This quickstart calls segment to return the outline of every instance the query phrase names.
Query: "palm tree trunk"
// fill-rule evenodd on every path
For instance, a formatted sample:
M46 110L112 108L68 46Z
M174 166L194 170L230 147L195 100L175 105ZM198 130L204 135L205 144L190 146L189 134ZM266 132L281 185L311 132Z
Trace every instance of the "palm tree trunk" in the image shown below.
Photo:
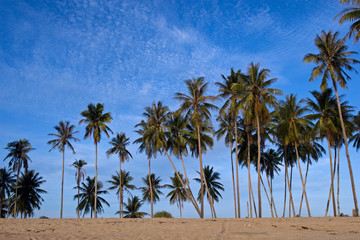
M290 192L292 189L292 177L293 167L291 164L290 170L291 168L290 173L290 181L289 179L290 185ZM289 201L289 217L291 217L291 205L292 201ZM295 217L295 215L293 212L293 217Z
M303 192L301 192L305 195L305 199L307 207L308 212L308 216L311 217L310 207L309 204L306 192L305 185L302 173L301 168L299 157L297 144L295 141L295 148L297 159L298 166L299 168L299 172L303 188ZM299 218L301 215L301 211L299 211Z
M329 193L329 197L327 203L326 211L325 213L325 217L326 217L328 212L329 206L331 195L333 196L333 204L334 216L336 216L335 198L334 197L334 188L333 186L334 176L332 162L332 157L330 141L328 138L329 137L326 137L327 139L329 155L330 168L331 174L331 181Z
M77 193L78 199L77 197L78 202L77 206L77 210L78 220L80 218L79 209L79 181L77 185L78 185L78 195Z
M174 170L184 189L188 196L188 199L191 201L199 215L201 218L201 212L192 193L189 185L188 184L189 189L187 188L186 187L179 174L168 153L166 149L164 147L164 150Z
M151 179L151 159L150 157L148 158L149 162L149 172L148 176L149 184L150 191L151 205L151 218L153 218L153 191Z
M181 205L181 201L179 197L178 199L180 212L180 218L182 218L182 214Z
M15 196L14 211L14 218L16 218L17 202L18 197L16 196L18 196L17 191L18 193L18 183L20 171L20 164L18 164L17 174L16 187L15 192Z
M261 200L261 192L260 175L260 166L261 152L260 139L261 141L260 132L259 117L258 113L257 104L255 105L256 107L255 112L256 116L257 130L257 135L258 153L257 164L258 182L258 210L259 214L258 217L260 218L262 217Z
M340 188L339 172L340 162L340 148L338 144L337 146L338 161L337 166L337 205L338 215L339 217L341 213L340 210L339 194Z
M283 213L283 218L285 217L286 207L286 196L287 190L286 192L287 188L287 175L285 172L284 176L285 176L284 187L284 198ZM287 171L287 164L286 159L285 161L285 171L286 173ZM285 158L286 158L285 156L284 160Z
M252 201L254 209L255 214L255 218L259 218L258 217L255 201L254 202L255 197L254 199L253 189L251 189L251 193L253 201Z
M285 151L285 156L284 154L285 162L285 172L287 180L286 182L287 182L289 193L289 206L290 204L292 205L293 215L294 217L295 215L295 211L292 195L290 179L289 177L288 170L286 155L286 149ZM289 217L291 213L291 212L290 208L289 211Z
M333 208L334 213L334 217L336 217L336 210L335 193L335 184L336 168L337 156L336 151L337 153L336 149L336 146L334 146L334 158L333 173L334 177L333 175L333 189L332 193L333 203L334 210Z
M238 158L238 152L237 129L237 116L235 116L235 147L236 155L235 153L236 165L236 178L237 196L237 214L238 218L241 218L240 207L240 199L239 182L239 174L238 167L239 163Z
M62 151L63 155L62 168L62 175L61 190L61 204L60 215L60 219L62 219L63 209L63 194L64 178L64 148Z
M268 173L265 171L266 173L267 181L269 189L269 190L271 197L271 208L273 208L275 213L275 216L278 217L276 208L275 203L273 198L272 189L272 184L270 184Z
M273 207L272 209L271 201L268 195L267 191L263 182L262 177L259 179L261 179L261 183L263 187L265 193L270 207L271 209L271 214L272 218L274 218Z
M119 218L122 218L122 198L121 200L122 196L122 180L121 173L122 175L121 168L121 164L122 160L120 156L119 158L119 170L120 168L119 177Z
M341 125L343 135L345 146L347 161L348 163L349 173L351 181L353 196L354 204L355 208L353 212L353 216L359 216L359 211L357 197L356 195L355 184L352 169L349 152L348 151L348 143L347 136L345 130L340 103L340 101L337 90L336 83L333 79L333 84L337 100L337 103L339 114Z
M247 131L247 143L248 147L247 152L247 162L248 176L249 192L249 198L250 212L250 216L252 219L252 199L251 195L252 189L251 179L250 166L250 135ZM238 154L237 152L236 154Z
M217 218L216 211L215 212L215 207L214 207L213 206L213 210L215 219ZM210 200L212 201L212 205L214 206L214 202L213 198Z
M237 218L237 213L236 198L236 193L235 186L234 173L233 160L233 156L232 152L233 144L231 140L230 145L231 162L232 176L233 186L234 200L234 204L235 218Z
M94 208L94 218L97 218L97 177L98 173L97 172L97 143L95 140L95 193Z
M307 165L305 177L305 181L304 183L306 187L308 173L309 169L309 165L310 161L309 152L307 155ZM299 211L301 214L302 205L303 201L304 193L302 193L300 204Z
M190 190L189 180L188 179L186 170L183 158L181 153L180 152L180 157L182 164L183 169L185 177L185 180L188 187Z

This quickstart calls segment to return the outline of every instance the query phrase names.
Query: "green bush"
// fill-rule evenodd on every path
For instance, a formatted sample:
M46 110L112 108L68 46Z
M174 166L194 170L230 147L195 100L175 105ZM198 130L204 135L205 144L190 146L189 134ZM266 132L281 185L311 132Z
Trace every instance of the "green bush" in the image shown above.
M172 214L166 211L158 211L160 212L156 212L154 215L154 218L173 218L173 216L171 215Z

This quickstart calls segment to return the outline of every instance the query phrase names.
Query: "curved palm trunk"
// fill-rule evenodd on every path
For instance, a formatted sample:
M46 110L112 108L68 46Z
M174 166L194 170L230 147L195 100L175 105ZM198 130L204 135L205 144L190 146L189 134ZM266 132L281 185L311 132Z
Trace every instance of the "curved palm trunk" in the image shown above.
M63 153L62 170L62 175L61 190L61 204L60 215L60 219L62 219L63 211L63 194L64 178L64 150L62 151Z
M299 171L300 176L303 188L303 192L302 193L304 194L307 208L308 212L308 216L311 217L311 214L308 200L306 192L305 185L302 173L301 168L299 157L297 144L295 141L295 148L297 159L297 160ZM301 211L299 211L299 216L301 216Z
M331 146L330 141L327 136L328 149L329 151L329 160L330 164L331 178L331 182L330 186L329 195L328 199L325 213L325 217L326 217L328 212L329 206L331 195L333 196L333 206L334 216L336 216L336 208L335 204L334 189L334 183L333 185L334 179L334 175L332 163L332 159Z
M249 192L249 198L250 212L250 216L252 219L252 199L251 195L252 191L251 176L250 171L250 135L247 131L247 143L248 147L247 152L247 162L248 176Z
M235 186L234 173L233 160L233 156L232 151L233 145L231 141L230 146L231 161L232 177L233 186L234 200L234 206L235 214L235 218L237 218L237 214L236 199L236 193Z
M239 174L238 167L239 163L238 158L237 152L238 154L237 130L237 116L235 116L235 147L236 155L235 153L236 163L236 178L237 196L237 214L238 218L241 218L240 205L240 199L239 182Z
M18 197L16 196L18 196L17 191L18 193L17 189L18 191L18 184L20 169L20 164L18 164L17 175L16 185L15 194L15 201L14 210L13 215L14 213L14 218L16 218L17 201Z
M122 186L122 182L121 173L122 175L121 168L121 164L122 160L120 156L119 158L119 170L120 168L119 177L119 218L122 218L122 196L123 192L121 191L123 191Z
M306 187L308 173L309 169L309 165L310 159L309 154L307 154L307 165L306 170L305 179L304 183ZM299 211L299 213L301 213L302 205L303 201L304 193L302 193L300 204Z
M181 153L180 152L180 157L182 164L183 169L185 177L185 181L189 189L190 189L189 182L187 175L187 174L183 158Z
M184 183L180 177L180 176L168 153L166 149L164 148L165 153L167 156L177 176L184 189L187 194L190 201L191 201L199 215L201 218L201 212L193 196L189 185L189 189L187 188L186 187Z
M149 182L150 193L151 203L151 218L153 218L153 191L151 179L151 160L149 156L149 172L148 176Z
M337 149L338 158L337 169L337 205L338 215L339 217L341 213L340 210L339 194L340 189L339 184L340 184L339 175L340 159L340 155L339 150L340 152L339 146L338 144Z
M268 185L271 198L271 203L270 205L271 209L274 209L275 215L277 217L278 217L276 208L275 203L273 198L272 189L272 184L270 184L269 177L267 171L265 171Z
M347 136L345 130L340 103L340 101L337 90L336 83L333 79L333 84L337 100L337 103L339 114L341 125L343 135L344 139L346 154L348 165L352 188L354 205L355 207L353 214L353 216L359 216L359 211L357 197L356 195L355 184L352 169L349 152L348 151L348 143Z
M262 177L259 179L261 179L261 183L263 187L265 193L270 207L271 209L271 213L273 219L274 217L274 215L272 206L271 201L269 197L265 186L263 182Z
M260 175L260 168L261 150L260 141L261 143L260 131L259 118L257 106L256 104L255 114L256 114L257 134L257 138L258 152L257 164L258 182L258 214L259 218L263 217L262 216L261 199L261 192Z
M94 208L94 218L97 218L97 174L98 176L97 169L97 142L95 142L95 193Z

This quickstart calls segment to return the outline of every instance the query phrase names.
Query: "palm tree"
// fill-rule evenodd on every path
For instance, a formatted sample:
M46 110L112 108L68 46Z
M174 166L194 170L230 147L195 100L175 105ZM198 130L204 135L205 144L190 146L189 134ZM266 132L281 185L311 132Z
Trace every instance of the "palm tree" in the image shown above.
M60 121L58 126L53 127L58 132L54 134L50 133L49 135L55 137L55 139L48 141L47 144L52 145L52 148L48 151L50 151L56 148L63 154L62 168L62 172L61 193L61 204L60 215L60 219L62 219L63 207L63 196L64 174L64 167L65 147L68 146L72 151L75 155L75 151L70 141L79 141L79 139L72 136L78 133L78 131L73 132L75 127L74 125L70 125L70 122L66 121L67 122Z
M351 137L351 141L355 142L353 143L353 147L358 151L360 148L360 110L356 116L355 115L353 121L356 133Z
M40 195L48 192L40 188L40 185L46 182L40 175L33 170L28 171L27 168L24 173L22 173L18 183L18 197L14 199L10 206L10 207L15 209L15 205L19 206L18 207L14 216L19 212L25 218L30 217L34 215L34 209L40 209L41 204L44 200Z
M164 185L166 187L172 190L167 194L166 198L167 197L170 197L170 204L175 204L175 202L178 206L180 211L180 218L182 218L182 213L181 209L183 205L183 202L187 200L186 193L185 189L184 188L181 183L181 182L176 173L174 173L174 176L170 178L172 184L168 184ZM181 178L183 177L182 174L179 173L179 174ZM183 182L185 181L183 180L182 180Z
M160 200L160 199L159 195L164 194L159 190L165 186L160 185L161 180L160 177L156 177L154 173L153 173L149 176L143 177L142 180L145 185L145 186L140 188L142 192L143 197L142 201L147 201L151 203L151 209L153 212L153 203L155 203ZM153 219L153 215L152 213L152 217Z
M109 149L106 153L108 157L112 154L118 154L119 156L119 169L120 167L119 174L119 181L118 181L120 185L119 188L120 189L119 196L119 217L121 218L123 214L122 215L123 195L122 180L121 182L122 177L121 174L123 173L121 169L121 163L123 163L131 157L132 159L132 156L130 152L126 149L126 147L129 143L129 138L126 138L126 137L125 133L117 133L116 137L115 137L109 142L113 147Z
M330 191L333 193L333 204L334 216L336 216L335 197L334 193L333 182L334 174L332 164L332 157L331 148L334 144L338 129L336 127L336 120L337 116L336 105L336 100L332 93L332 89L327 89L323 92L313 91L311 93L314 99L314 100L308 98L307 100L308 106L313 113L309 115L309 119L316 120L313 130L318 132L320 139L326 138L328 147L329 159L330 161L331 179Z
M83 182L79 188L80 192L80 194L78 195L74 195L74 199L80 198L80 203L78 206L77 210L79 211L83 211L83 217L85 216L84 215L90 212L91 218L92 218L94 212L94 217L96 214L96 212L101 213L99 212L103 212L103 204L110 206L110 205L105 199L100 196L97 196L103 194L108 194L108 191L104 190L100 190L104 187L101 181L96 182L97 186L97 188L95 188L95 178L90 178L89 176L85 179L86 183ZM95 198L97 202L97 204L94 204ZM94 207L95 206L97 207L95 212ZM96 191L97 189L97 194L96 196Z
M145 212L139 212L139 210L143 204L143 202L136 196L131 197L133 198L128 198L128 202L124 204L126 210L124 211L125 215L124 218L142 218L146 215L149 215Z
M237 119L239 112L241 106L237 100L241 97L241 91L236 90L239 88L234 88L234 85L242 85L240 82L240 78L243 77L239 69L236 73L232 68L231 70L231 74L226 77L222 75L224 82L222 83L216 82L215 84L219 86L219 92L220 92L219 96L223 98L227 98L225 102L220 111L220 112L224 112L227 108L229 110L229 114L233 115L232 117L234 132L234 138L231 139L230 148L232 152L233 139L235 140L235 152L238 152L237 145L238 145L237 140L238 142L237 131ZM238 167L239 163L237 155L235 153L236 175L237 200L237 214L235 214L235 218L237 217L241 218L240 211L240 205L239 180ZM236 206L235 211L236 213Z
M344 70L353 71L357 71L350 65L360 63L358 60L350 58L349 56L357 53L353 51L347 51L348 47L345 45L345 41L338 38L339 33L335 31L335 35L330 31L327 33L323 30L320 37L318 34L314 42L319 50L319 54L307 54L304 58L304 62L313 62L318 65L313 70L310 79L312 81L319 76L322 75L321 88L324 91L327 87L327 81L330 77L334 89L337 100L338 113L340 118L342 132L344 139L346 155L347 159L351 182L355 209L353 215L358 216L359 212L358 204L356 194L355 186L348 147L348 141L341 110L340 101L337 89L337 84L346 89L347 80L351 79L349 75Z
M11 190L11 186L13 185L15 181L13 176L12 175L11 169L8 170L6 167L4 167L0 169L0 211L2 210L3 206L6 196L10 197Z
M104 104L97 103L97 105L91 104L88 105L88 109L80 113L84 119L80 120L79 125L83 122L87 124L85 128L86 132L84 138L89 138L93 136L95 147L95 200L97 197L97 185L98 187L97 180L97 145L101 139L101 132L104 132L107 137L110 138L109 132L113 133L111 129L105 123L111 123L112 118L110 113L103 113L104 109ZM98 201L94 201L94 209L98 209L96 205ZM97 211L95 211L94 216L96 219L97 215Z
M209 191L210 195L207 195L210 206L213 205L214 201L218 202L219 201L219 197L222 198L221 194L220 194L219 190L224 191L223 184L217 180L221 180L220 175L220 173L216 172L215 173L212 166L210 169L210 166L205 166L203 170L205 178ZM201 193L201 191L205 191L203 186L199 191L198 196L198 201L201 201L201 196L205 193ZM212 216L213 214L216 219L216 213L214 207L213 209L211 208L212 212L211 210ZM193 179L195 180L200 183L201 183L201 179L197 178ZM197 171L197 172L200 176L200 172Z
M85 173L86 175L86 171L83 167L87 164L86 161L79 159L81 160L76 160L76 158L74 162L72 165L76 170L75 174L75 178L77 185L78 193L78 197L77 211L78 218L80 218L79 208L79 204L80 198L79 199L80 184L83 179L84 181Z
M231 169L232 171L233 193L234 195L234 202L235 218L237 218L237 203L235 185L234 171L233 160L233 147L235 134L234 133L234 126L233 115L230 110L228 112L224 113L220 113L218 117L217 116L217 120L220 124L219 128L215 133L217 137L217 141L218 140L225 135L225 145L230 148ZM238 157L235 158L238 159Z
M122 170L121 174L118 174L120 173L116 171L116 175L112 175L111 179L112 180L106 181L112 185L109 189L112 190L116 189L117 190L116 194L118 195L120 203L120 208L118 212L121 217L122 217L123 211L123 194L124 190L131 194L128 189L132 190L136 189L135 185L130 184L130 183L133 179L134 178L130 176L130 172Z
M359 33L360 27L360 1L358 0L341 0L340 3L343 4L351 4L352 6L341 11L335 18L336 18L340 16L339 22L341 26L344 22L351 22L350 28L348 33L347 33L345 37L352 38L350 37L354 36L354 41L356 42L359 40L360 36L360 31Z
M264 118L270 114L267 106L274 107L277 103L275 95L280 95L282 94L280 90L269 87L277 80L276 78L268 79L270 70L266 69L260 69L260 63L255 64L251 62L247 70L247 76L243 78L244 83L244 96L243 100L244 105L244 109L249 112L253 112L255 116L256 122L257 137L258 153L257 163L258 181L258 204L259 218L262 218L261 199L260 170L261 148L260 126L260 122L259 115Z
M24 166L25 170L29 169L28 168L28 161L31 161L30 157L27 154L32 150L34 150L31 145L27 139L20 139L19 141L15 141L8 143L7 147L5 149L9 150L10 152L9 153L4 160L8 159L6 158L11 158L9 162L9 167L13 166L13 171L18 173L16 175L15 195L15 199L18 199L18 183L22 166ZM14 206L13 211L14 218L16 218L17 208L17 201L15 201L15 205Z
M288 134L284 135L285 141L289 143L295 147L296 158L297 160L301 182L303 187L303 194L304 194L308 212L308 216L311 217L311 214L308 200L306 192L305 185L301 169L298 146L301 140L302 141L301 137L301 132L304 132L307 127L310 126L310 120L303 116L307 109L305 106L301 106L304 100L297 101L296 96L292 94L287 96L286 97L286 101L280 101L280 105L278 109L281 121L279 128L283 128L281 129ZM300 217L301 212L299 212Z

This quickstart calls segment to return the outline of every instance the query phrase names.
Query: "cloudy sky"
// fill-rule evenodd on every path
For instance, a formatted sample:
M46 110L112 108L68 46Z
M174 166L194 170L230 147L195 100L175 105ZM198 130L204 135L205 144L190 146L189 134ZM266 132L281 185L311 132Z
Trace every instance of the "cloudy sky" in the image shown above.
M317 51L313 43L315 36L323 30L339 31L343 37L347 29L347 25L340 26L334 18L343 8L337 0L269 1L167 1L105 1L99 0L77 1L13 1L1 0L0 5L0 158L4 159L8 151L4 149L9 142L23 138L28 139L36 149L29 154L32 160L29 167L39 172L47 182L42 187L49 192L44 197L45 201L35 216L59 217L61 177L61 152L49 152L50 146L46 144L59 121L67 120L76 125L81 142L74 144L76 155L66 152L64 207L64 218L76 217L74 169L70 166L75 159L87 160L87 176L94 176L94 146L91 140L83 140L84 125L79 126L80 112L86 109L89 103L104 103L106 112L112 112L113 120L109 126L115 132L125 132L132 142L137 136L134 126L141 121L143 109L154 101L161 100L174 111L180 104L173 99L175 92L186 92L184 80L203 76L209 83L208 94L217 95L216 81L221 81L221 74L230 74L230 68L246 70L250 62L260 62L262 67L271 69L271 77L279 78L275 85L286 94L295 93L300 98L309 97L309 90L319 90L319 81L308 82L310 71L314 65L301 62L305 54ZM204 157L205 164L211 165L220 173L225 189L222 201L215 205L218 217L233 217L233 204L229 152L221 139ZM323 216L329 188L330 176L327 155L311 167L307 188L311 208L313 216ZM135 157L123 165L134 178L133 182L138 188L143 185L141 178L148 174L146 155L137 152L138 145L130 145L129 150ZM104 136L99 146L99 180L109 187L108 181L118 168L117 156L107 158L105 152L109 147L108 140ZM342 212L350 215L353 205L345 154L341 151L341 186L340 199ZM168 183L173 171L169 162L163 155L152 161L152 171L161 177L163 184ZM359 76L352 74L353 79L349 83L344 98L359 111ZM278 212L282 212L284 171L274 179L274 191ZM246 217L247 183L247 170L242 168L240 175L242 216ZM100 217L113 217L118 208L118 202L114 191L110 191L105 197L111 205ZM179 217L178 208L163 197L154 207L155 211L166 210ZM358 194L360 190L359 154L350 149ZM294 169L294 197L298 209L301 193L301 186L298 171ZM188 157L185 161L191 179L197 176L198 160ZM183 217L198 217L192 205L187 203L183 212ZM263 194L264 216L270 216L269 207ZM351 50L359 51L359 44L347 41ZM142 210L150 213L150 205L145 203ZM192 186L196 192L200 186L193 182ZM0 161L0 167L6 166L8 162ZM133 195L141 195L140 191L134 191ZM253 170L253 185L256 178ZM211 216L207 207L206 216Z

